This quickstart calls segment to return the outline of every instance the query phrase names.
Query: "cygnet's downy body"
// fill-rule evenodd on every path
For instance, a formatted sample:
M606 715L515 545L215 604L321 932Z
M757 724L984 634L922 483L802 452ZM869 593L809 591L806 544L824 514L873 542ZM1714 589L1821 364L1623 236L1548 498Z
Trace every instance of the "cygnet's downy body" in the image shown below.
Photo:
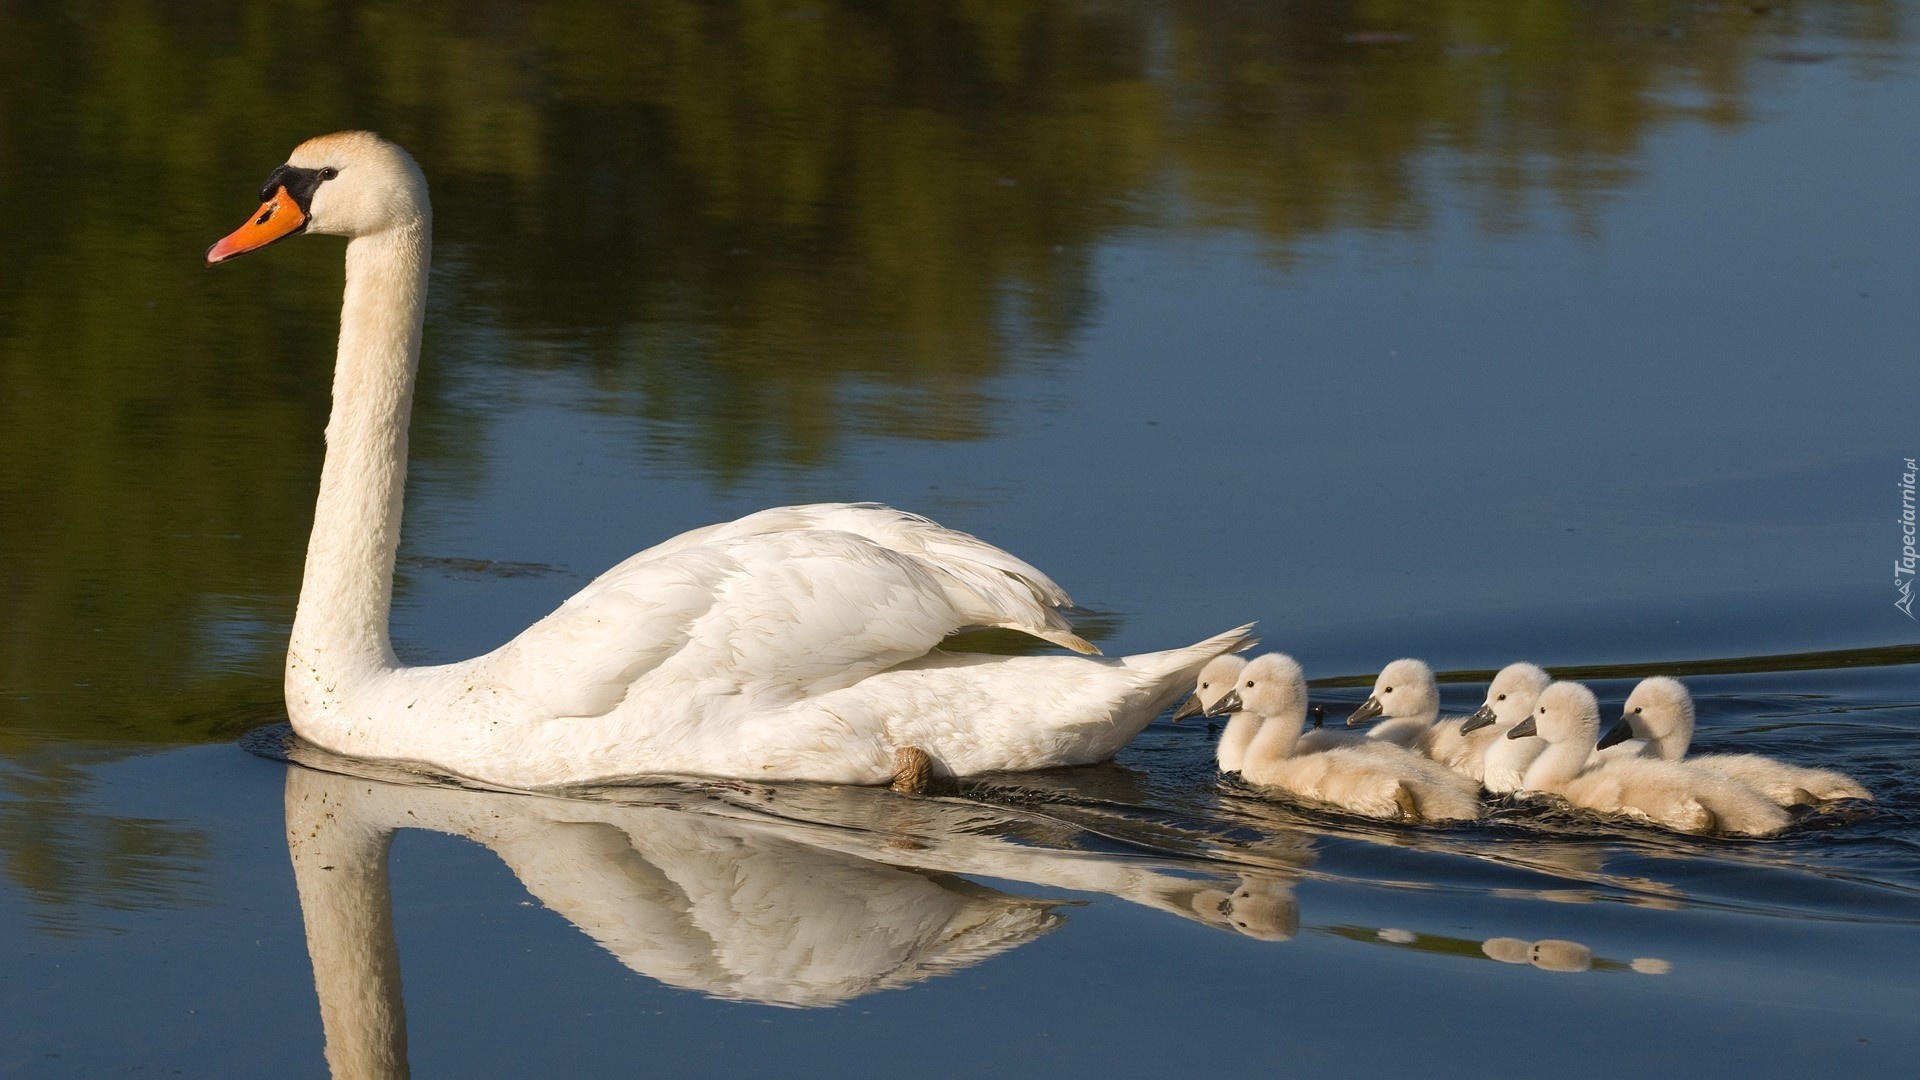
M1523 789L1559 795L1574 806L1598 812L1623 815L1681 832L1761 836L1780 831L1790 822L1785 812L1754 789L1722 774L1650 757L1595 762L1593 755L1599 736L1599 706L1592 692L1577 682L1554 682L1542 693L1531 717L1507 733L1509 739L1540 738L1548 744L1528 770Z
M1482 706L1463 723L1461 730L1466 737L1486 736L1488 740L1478 758L1468 758L1468 775L1480 781L1487 791L1503 794L1519 790L1524 782L1526 770L1547 746L1541 739L1507 739L1508 733L1531 715L1540 695L1553 680L1545 671L1533 663L1515 662L1500 670L1491 682Z
M1348 717L1347 726L1354 727L1379 717L1381 720L1366 731L1368 739L1388 742L1425 753L1430 746L1439 712L1439 694L1434 676L1428 665L1418 659L1404 658L1388 664L1377 677L1371 696Z
M1858 782L1838 771L1794 765L1754 754L1713 754L1688 756L1695 727L1695 711L1690 694L1682 682L1667 676L1642 679L1625 702L1623 718L1601 743L1624 739L1643 742L1650 756L1724 774L1755 788L1779 806L1807 805L1842 799L1872 800L1871 794Z
M1304 755L1297 752L1308 708L1304 676L1297 662L1282 654L1269 654L1253 660L1241 674L1237 691L1242 708L1260 718L1260 727L1246 751L1240 772L1249 783L1278 790L1358 815L1393 820L1428 821L1472 820L1480 814L1476 793L1468 781L1418 753L1390 743L1368 740Z
M1195 715L1213 716L1223 711L1231 713L1216 748L1217 763L1221 772L1238 773L1248 744L1260 725L1259 719L1246 711L1238 709L1238 698L1234 694L1238 678L1249 662L1239 655L1228 654L1214 658L1203 667L1196 679L1195 691L1171 718L1176 722Z

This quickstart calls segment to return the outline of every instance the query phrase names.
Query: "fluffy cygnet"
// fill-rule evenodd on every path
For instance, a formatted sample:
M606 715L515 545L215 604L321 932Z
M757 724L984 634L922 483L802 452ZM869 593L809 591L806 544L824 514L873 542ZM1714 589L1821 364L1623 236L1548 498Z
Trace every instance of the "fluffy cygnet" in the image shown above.
M1484 702L1462 725L1461 730L1467 736L1487 735L1489 740L1478 759L1469 759L1469 773L1492 793L1509 793L1520 789L1527 769L1547 745L1540 739L1508 739L1506 734L1531 715L1540 695L1553 680L1545 671L1530 662L1515 662L1501 669L1490 683Z
M1670 761L1684 761L1689 765L1727 775L1754 788L1780 806L1806 805L1841 799L1872 800L1871 794L1859 783L1841 772L1795 765L1754 754L1718 754L1687 756L1695 729L1695 711L1689 692L1681 682L1668 676L1642 679L1625 702L1623 719L1601 740L1601 745L1631 737L1645 742L1651 756Z
M1239 708L1239 700L1235 692L1238 678L1249 662L1243 656L1230 654L1217 657L1207 663L1197 675L1195 691L1171 718L1176 722L1193 715L1213 716L1223 711L1232 712L1216 749L1218 768L1224 772L1239 772L1247 745L1260 725L1258 718Z
M1599 733L1599 706L1592 692L1577 682L1554 682L1541 695L1531 717L1508 732L1508 739L1538 737L1548 744L1528 770L1523 789L1558 794L1574 806L1605 813L1619 813L1681 832L1767 835L1788 825L1787 814L1757 791L1720 773L1648 757L1599 762L1591 761Z
M1304 676L1298 663L1284 654L1269 654L1253 660L1241 674L1237 690L1243 709L1260 717L1260 727L1246 751L1241 772L1249 783L1274 788L1360 815L1384 819L1435 821L1469 820L1479 816L1477 794L1467 780L1422 755L1393 744L1370 740L1309 754L1295 753L1308 708Z
M1439 698L1436 681L1429 666L1418 659L1404 658L1389 663L1376 679L1371 696L1347 718L1347 726L1354 727L1378 717L1385 718L1366 732L1368 737L1426 752L1439 713Z

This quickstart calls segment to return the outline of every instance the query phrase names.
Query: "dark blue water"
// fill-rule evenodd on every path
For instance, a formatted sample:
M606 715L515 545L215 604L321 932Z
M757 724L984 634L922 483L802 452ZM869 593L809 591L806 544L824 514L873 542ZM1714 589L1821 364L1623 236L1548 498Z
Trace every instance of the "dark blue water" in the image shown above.
M661 6L636 13L153 11L137 5L0 14L1 130L0 191L0 525L0 1075L376 1076L671 1075L1157 1075L1230 1070L1317 1075L1907 1075L1920 1048L1920 631L1894 604L1902 460L1920 453L1911 380L1920 324L1920 119L1909 4L1835 3L1770 7L1060 8L897 12ZM1401 654L1433 662L1449 713L1478 704L1485 672L1524 657L1590 680L1610 714L1641 674L1681 674L1701 705L1700 750L1749 750L1853 773L1876 795L1761 841L1701 840L1509 805L1460 829L1387 828L1275 801L1215 776L1207 728L1158 722L1109 766L972 780L930 799L807 786L681 785L529 795L481 791L314 754L279 734L278 673L316 474L339 283L337 245L306 239L216 275L196 263L294 141L344 124L374 124L415 149L434 184L438 243L394 627L404 659L442 661L491 649L628 553L680 530L783 502L880 499L996 541L1058 577L1109 654L1174 646L1258 618L1267 645L1298 655L1332 715L1365 696L1356 681Z

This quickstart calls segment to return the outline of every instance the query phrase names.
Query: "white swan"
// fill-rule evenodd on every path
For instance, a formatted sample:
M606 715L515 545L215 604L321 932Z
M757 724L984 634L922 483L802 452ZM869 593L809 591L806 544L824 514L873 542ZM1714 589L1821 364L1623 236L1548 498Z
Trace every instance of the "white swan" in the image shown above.
M496 784L528 788L660 772L867 783L886 782L909 754L948 774L1086 763L1107 758L1165 708L1209 658L1250 644L1245 627L1181 650L1110 660L952 655L935 650L945 635L969 626L1005 626L1090 653L1056 610L1069 600L1050 579L1022 561L972 537L879 505L824 505L771 510L678 536L617 565L509 643L477 659L433 668L399 665L390 646L388 620L430 251L430 211L425 178L404 150L368 132L345 132L306 141L266 181L261 209L206 254L211 266L303 231L348 236L345 290L326 456L286 668L287 708L302 737L344 755L416 761Z
M1477 735L1484 730L1490 738L1478 757L1468 759L1469 775L1480 781L1486 790L1496 793L1511 793L1522 786L1527 769L1546 746L1540 739L1508 739L1506 734L1531 715L1540 695L1553 680L1539 666L1526 662L1516 662L1501 669L1490 683L1484 702L1460 727L1464 735Z
M1252 660L1241 674L1237 691L1242 708L1260 717L1261 725L1247 748L1241 771L1248 783L1277 789L1353 813L1374 818L1435 821L1470 820L1479 816L1480 806L1470 782L1421 754L1389 742L1367 740L1314 753L1295 754L1307 710L1306 684L1299 664L1288 655L1273 653Z
M1385 741L1424 752L1428 749L1439 713L1439 699L1436 680L1428 665L1417 659L1406 658L1392 661L1380 672L1369 698L1348 717L1347 726L1354 727L1378 717L1385 717L1366 731L1367 738Z
M1841 799L1872 800L1871 794L1855 780L1837 771L1795 765L1753 754L1716 754L1687 756L1695 726L1695 711L1689 691L1679 680L1664 676L1644 679L1633 689L1624 706L1622 719L1600 744L1630 736L1647 744L1649 755L1723 773L1750 785L1781 806L1805 805Z
M1681 832L1766 835L1783 830L1790 821L1784 811L1753 789L1719 773L1652 758L1594 761L1593 755L1599 732L1599 704L1590 690L1577 682L1554 682L1541 695L1532 716L1508 732L1508 739L1539 737L1548 744L1527 772L1523 789L1560 795L1572 805L1597 812L1621 814Z

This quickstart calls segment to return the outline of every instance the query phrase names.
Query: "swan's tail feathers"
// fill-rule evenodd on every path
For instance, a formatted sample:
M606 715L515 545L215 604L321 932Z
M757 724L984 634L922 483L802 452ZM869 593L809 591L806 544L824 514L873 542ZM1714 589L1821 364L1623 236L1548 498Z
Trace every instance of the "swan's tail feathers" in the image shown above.
M1252 634L1258 623L1248 623L1229 631L1209 638L1181 650L1174 650L1175 653L1191 654L1198 657L1199 666L1220 655L1243 652L1259 644L1259 638Z
M1205 664L1217 656L1246 650L1259 643L1252 632L1256 624L1250 623L1183 648L1124 657L1120 661L1125 667L1141 671L1153 693L1151 715L1157 715L1193 689L1194 681Z

